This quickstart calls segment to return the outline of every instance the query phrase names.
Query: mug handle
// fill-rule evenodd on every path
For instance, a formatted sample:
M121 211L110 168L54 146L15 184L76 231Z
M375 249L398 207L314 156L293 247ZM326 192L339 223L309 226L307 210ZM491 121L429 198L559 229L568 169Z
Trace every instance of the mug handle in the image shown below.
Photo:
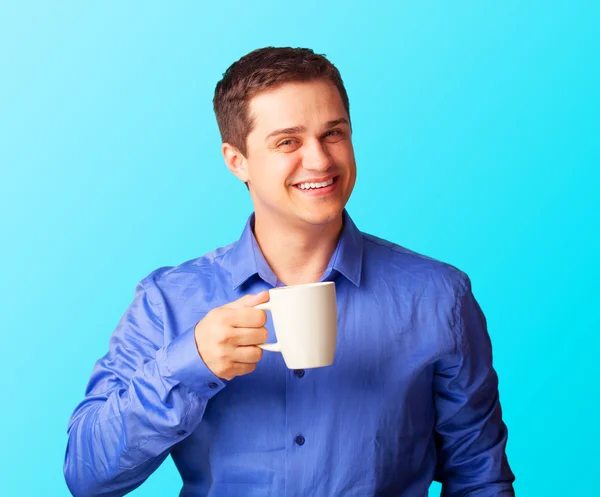
M258 344L257 346L262 349L268 351L277 352L281 352L281 348L279 342L271 343ZM270 301L265 303L256 305L254 308L263 310L267 311L267 310L271 311Z

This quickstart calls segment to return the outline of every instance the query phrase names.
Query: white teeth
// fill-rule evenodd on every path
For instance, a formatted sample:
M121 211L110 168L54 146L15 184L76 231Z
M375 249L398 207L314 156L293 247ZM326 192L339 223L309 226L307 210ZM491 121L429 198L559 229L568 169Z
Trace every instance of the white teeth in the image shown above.
M333 178L329 180L324 182L316 183L312 182L302 183L298 185L300 189L306 190L309 189L315 189L322 188L328 186L332 184L334 180L333 181Z

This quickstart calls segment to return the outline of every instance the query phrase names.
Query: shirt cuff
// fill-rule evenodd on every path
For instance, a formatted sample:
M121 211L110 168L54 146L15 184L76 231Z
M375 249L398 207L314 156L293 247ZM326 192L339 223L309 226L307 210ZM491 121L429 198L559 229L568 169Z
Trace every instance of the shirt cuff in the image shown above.
M167 370L171 378L183 384L201 396L207 398L211 398L226 386L226 381L219 378L208 368L202 359L197 349L194 333L194 327L192 327L170 342L164 349L163 364Z

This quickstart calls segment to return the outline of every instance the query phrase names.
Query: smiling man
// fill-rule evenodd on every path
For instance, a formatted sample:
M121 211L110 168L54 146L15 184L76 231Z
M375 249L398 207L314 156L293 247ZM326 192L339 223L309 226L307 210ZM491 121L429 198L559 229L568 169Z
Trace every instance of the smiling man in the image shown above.
M68 486L75 496L121 496L140 485L170 454L184 480L180 496L426 496L433 479L442 482L444 496L513 496L513 477L505 453L507 430L502 418L486 320L473 295L468 277L459 270L358 230L344 208L357 181L348 97L338 70L325 58L307 49L264 48L244 56L227 70L215 90L214 107L222 138L222 152L227 166L248 188L254 208L239 241L181 265L156 270L138 284L134 299L113 333L107 354L96 363L84 398L71 417L65 471ZM253 307L267 300L270 287L334 280L338 299L338 343L334 365L323 368L289 371L278 354L264 353L257 345L274 338L272 327L264 312Z

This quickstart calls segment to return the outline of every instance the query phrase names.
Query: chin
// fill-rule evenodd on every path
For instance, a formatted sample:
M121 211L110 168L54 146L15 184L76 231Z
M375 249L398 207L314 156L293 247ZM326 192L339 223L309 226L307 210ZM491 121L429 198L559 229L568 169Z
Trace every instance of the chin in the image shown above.
M316 226L323 226L339 220L342 215L343 209L329 209L325 212L322 211L318 212L308 212L300 213L300 218L309 224Z

